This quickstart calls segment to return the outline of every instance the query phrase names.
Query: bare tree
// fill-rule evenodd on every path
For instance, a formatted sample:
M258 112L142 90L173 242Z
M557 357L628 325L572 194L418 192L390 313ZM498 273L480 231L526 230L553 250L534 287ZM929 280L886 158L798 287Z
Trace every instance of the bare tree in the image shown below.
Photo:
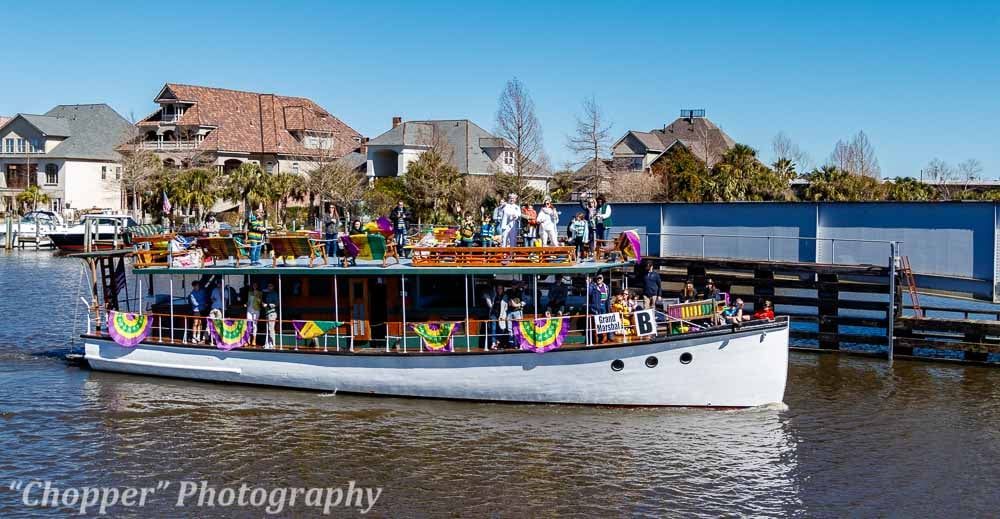
M607 122L601 108L597 103L595 98L592 96L583 100L582 105L582 113L576 117L576 129L575 134L567 137L567 148L578 157L574 165L578 166L583 165L585 169L582 173L583 178L591 185L600 190L607 180L605 173L608 169L601 164L602 156L606 155L607 150L610 144L610 135L611 123Z
M811 169L811 160L807 154L782 131L779 131L772 140L772 150L775 163L784 160L788 160L794 165L794 169L801 171L805 171Z
M835 166L842 171L852 174L878 178L882 175L875 151L867 136L863 131L859 131L850 141L838 140L830 157L829 164Z
M516 191L521 195L527 186L526 178L538 175L541 171L539 160L544 155L541 126L535 114L534 102L523 83L516 77L507 82L498 100L498 107L495 118L497 135L507 141L512 147L514 156L513 173Z
M965 182L964 190L968 190L970 183L980 179L983 169L981 164L977 159L971 158L964 161L957 166L957 176Z
M120 176L116 175L116 179L126 196L131 197L132 203L131 215L137 219L141 210L141 194L156 178L162 170L162 165L156 154L142 147L142 135L134 123L123 134L117 147L120 155L121 172Z
M951 199L956 172L948 163L938 158L933 158L922 171L922 176L928 182L937 184L940 191L945 200Z

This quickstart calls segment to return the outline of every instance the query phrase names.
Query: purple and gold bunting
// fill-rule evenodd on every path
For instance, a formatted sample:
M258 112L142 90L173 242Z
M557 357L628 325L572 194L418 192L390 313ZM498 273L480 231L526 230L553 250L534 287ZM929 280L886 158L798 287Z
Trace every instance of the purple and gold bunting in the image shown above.
M337 321L317 321L295 320L293 324L298 339L307 340L319 337L333 329L341 326L345 323Z
M449 352L453 351L453 334L461 329L462 322L436 322L432 323L425 323L411 324L410 327L420 338L424 348L432 352Z
M513 333L515 340L519 345L521 349L538 353L542 353L561 347L570 329L570 318L566 316L518 321L513 328Z
M107 321L108 329L110 335L117 344L127 347L134 347L148 337L152 327L152 322L148 316L137 313L133 313L113 311L109 311Z
M207 327L215 345L219 349L228 351L245 345L251 342L253 332L253 328L247 320L243 319L208 319Z

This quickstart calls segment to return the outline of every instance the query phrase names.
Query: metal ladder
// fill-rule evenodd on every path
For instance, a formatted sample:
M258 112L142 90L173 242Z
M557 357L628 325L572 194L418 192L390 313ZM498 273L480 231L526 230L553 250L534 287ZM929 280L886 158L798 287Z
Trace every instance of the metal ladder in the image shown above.
M901 270L905 278L907 287L911 300L914 312L920 317L925 317L924 312L920 306L917 288L912 270L907 256L901 256Z

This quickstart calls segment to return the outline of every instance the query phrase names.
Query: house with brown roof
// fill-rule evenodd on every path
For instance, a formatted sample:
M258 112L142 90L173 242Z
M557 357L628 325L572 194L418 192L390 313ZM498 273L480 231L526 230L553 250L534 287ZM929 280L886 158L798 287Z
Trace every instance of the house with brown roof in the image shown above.
M234 169L244 162L258 163L268 172L304 172L323 161L341 158L359 149L362 141L362 135L311 100L304 98L171 83L166 83L153 100L160 108L136 124L139 135L132 146L155 152L166 165L180 167L191 164L209 164L224 170Z
M680 117L663 127L646 132L631 130L613 144L610 168L614 171L650 171L655 163L676 146L684 147L711 168L724 154L735 145L735 141L705 116L705 110L681 110Z

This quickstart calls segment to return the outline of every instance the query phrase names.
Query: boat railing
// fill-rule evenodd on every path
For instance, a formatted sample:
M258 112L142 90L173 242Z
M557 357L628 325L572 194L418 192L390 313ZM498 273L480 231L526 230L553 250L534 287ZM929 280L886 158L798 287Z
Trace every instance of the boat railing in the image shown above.
M594 314L583 313L549 317L543 315L514 319L443 319L423 321L369 323L363 320L332 321L314 320L287 320L260 318L255 321L232 316L224 318L180 313L167 314L143 312L142 316L150 320L150 329L145 341L157 344L191 346L213 346L208 326L220 326L210 321L224 321L227 326L242 326L241 320L250 328L249 339L234 346L242 349L321 352L338 351L377 351L411 353L434 353L442 351L478 351L519 348L513 333L513 327L534 327L535 334L549 323L545 319L566 318L563 347L611 346L645 341L637 333L637 325L630 312L622 313L623 330L612 333L597 333L593 323ZM695 323L657 312L656 336L673 335L728 326L711 322ZM97 318L88 322L88 334L110 338L106 311L103 320ZM446 340L431 345L417 332L422 325L425 336L431 330L450 329ZM196 321L202 338L196 337Z

